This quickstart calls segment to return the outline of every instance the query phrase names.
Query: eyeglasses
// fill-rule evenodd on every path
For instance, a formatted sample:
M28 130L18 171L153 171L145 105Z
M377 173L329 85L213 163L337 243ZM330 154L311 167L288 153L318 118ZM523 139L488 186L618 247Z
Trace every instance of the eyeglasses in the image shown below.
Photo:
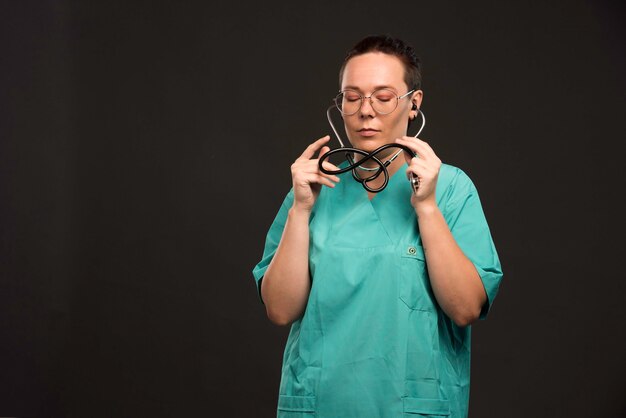
M348 116L353 115L359 111L362 106L364 99L369 99L371 106L376 113L383 115L391 113L397 108L399 101L415 91L414 89L399 97L394 91L384 88L375 91L369 96L363 96L355 90L344 90L337 95L334 100L339 111L344 115Z

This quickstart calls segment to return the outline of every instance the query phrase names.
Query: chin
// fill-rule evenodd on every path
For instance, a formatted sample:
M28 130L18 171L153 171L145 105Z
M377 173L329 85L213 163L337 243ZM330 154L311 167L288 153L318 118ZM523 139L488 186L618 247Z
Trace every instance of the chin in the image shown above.
M369 142L362 145L364 146L358 147L361 149L368 152L374 151L376 149L386 144L386 142L382 142L376 141L378 142Z
M370 152L388 143L388 141L383 139L362 139L352 140L351 138L351 142L354 147L365 151Z

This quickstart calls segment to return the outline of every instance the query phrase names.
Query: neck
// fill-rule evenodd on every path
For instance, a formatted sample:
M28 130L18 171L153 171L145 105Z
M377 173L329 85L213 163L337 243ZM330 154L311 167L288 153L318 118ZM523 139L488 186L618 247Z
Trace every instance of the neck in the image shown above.
M406 161L404 154L403 152L395 158L386 168L390 179L403 165ZM376 188L380 187L384 182L384 175L382 174L373 180L368 183L371 187ZM357 170L357 172L361 178L366 178L374 174L374 171L369 171ZM394 152L391 156L383 158L378 157L383 163L396 153ZM379 166L374 163L372 168L378 168ZM368 192L370 195L370 200L373 194ZM368 167L370 166L368 163Z
M401 149L397 150L392 148L390 148L376 155L376 158L382 162L387 164L391 164L397 159L401 157L402 151ZM373 159L369 159L357 168L363 171L375 171L380 167ZM365 157L357 154L355 157L357 162L362 161Z

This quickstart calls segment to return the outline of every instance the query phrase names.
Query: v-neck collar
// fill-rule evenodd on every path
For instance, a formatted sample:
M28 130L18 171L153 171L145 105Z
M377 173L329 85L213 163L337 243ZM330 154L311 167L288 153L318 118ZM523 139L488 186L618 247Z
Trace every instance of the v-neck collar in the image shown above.
M407 165L405 162L390 178L388 183L385 189L377 194L374 198L370 199L367 192L360 183L354 180L351 173L346 173L345 180L346 192L345 197L360 205L366 205L372 212L391 241L396 244L403 240L412 231L407 231L407 224L411 225L410 218L415 218L415 227L417 227L415 212L410 202L412 188L405 175Z
M407 230L407 225L414 225L417 229L417 224L415 212L410 200L412 191L411 186L405 175L407 167L405 162L391 177L386 188L370 201L373 209L376 211L381 222L393 242L398 243L403 240L407 235L411 235L414 231Z

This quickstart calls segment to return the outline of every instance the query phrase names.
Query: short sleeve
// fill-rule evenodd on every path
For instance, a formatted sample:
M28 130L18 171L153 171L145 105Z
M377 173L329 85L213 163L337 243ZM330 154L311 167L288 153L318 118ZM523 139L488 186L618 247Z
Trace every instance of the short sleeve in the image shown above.
M261 295L261 282L270 263L279 245L286 222L289 210L293 203L293 190L290 190L283 202L275 218L268 231L266 238L264 250L261 261L254 267L252 272L255 279L261 302L263 302Z
M444 216L457 243L463 252L474 264L481 279L487 295L487 300L480 313L481 320L485 318L497 294L503 275L500 262L480 201L477 190L470 178L461 169L455 168L445 193Z

